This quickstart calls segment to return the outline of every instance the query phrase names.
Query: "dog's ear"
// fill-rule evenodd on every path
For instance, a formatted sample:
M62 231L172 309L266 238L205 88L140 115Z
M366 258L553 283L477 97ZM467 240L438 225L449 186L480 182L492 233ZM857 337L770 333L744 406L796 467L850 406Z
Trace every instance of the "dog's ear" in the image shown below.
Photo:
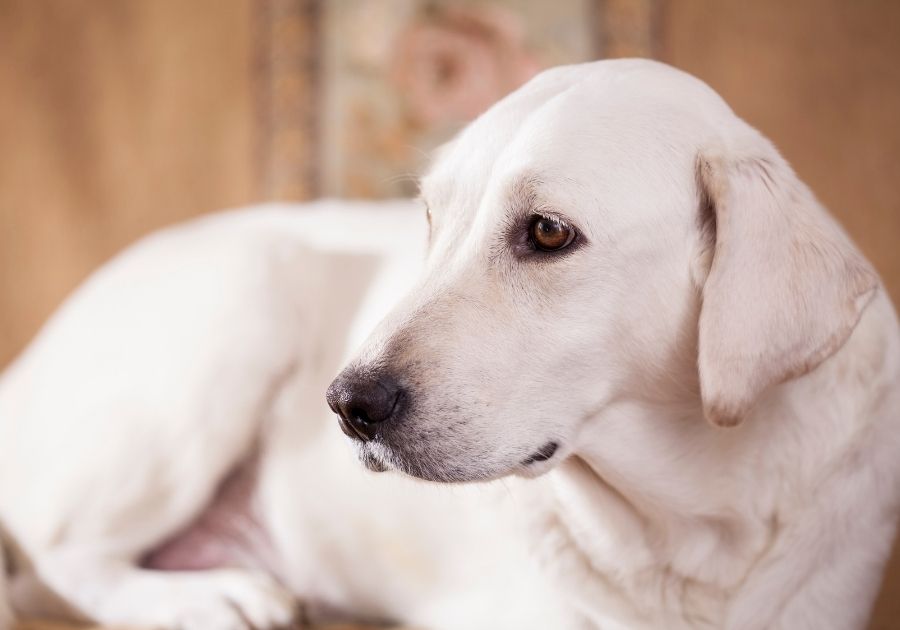
M701 202L701 225L711 258L703 285L698 340L698 364L704 413L709 421L720 426L734 426L741 421L765 388L808 372L844 345L879 283L874 271L767 139L748 128L741 147L706 151L697 159L697 179Z

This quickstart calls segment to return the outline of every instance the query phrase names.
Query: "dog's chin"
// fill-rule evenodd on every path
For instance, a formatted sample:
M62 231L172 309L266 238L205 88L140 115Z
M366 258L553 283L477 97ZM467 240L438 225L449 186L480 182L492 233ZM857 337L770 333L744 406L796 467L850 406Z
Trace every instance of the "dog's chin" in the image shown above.
M362 464L370 471L378 473L389 471L389 466L379 458L369 449L365 445L361 445L358 449L358 456Z
M511 462L507 465L498 464L487 466L483 460L468 463L451 457L423 457L418 453L406 453L401 449L393 448L380 441L357 443L357 451L360 462L370 471L379 473L391 470L425 481L444 483L467 483L491 481L512 475L529 478L537 477L554 468L559 459L556 442L550 442L536 450L534 454L520 462Z
M373 472L395 471L420 480L441 483L463 483L487 481L502 477L515 471L486 471L482 465L448 464L449 458L431 457L426 458L417 453L407 453L400 449L390 447L382 442L369 442L365 443L357 443L357 454L360 461L367 469Z

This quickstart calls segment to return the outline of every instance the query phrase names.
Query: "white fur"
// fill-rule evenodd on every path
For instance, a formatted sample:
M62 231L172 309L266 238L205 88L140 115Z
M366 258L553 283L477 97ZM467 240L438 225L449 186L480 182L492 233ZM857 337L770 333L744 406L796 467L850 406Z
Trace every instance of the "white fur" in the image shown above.
M0 511L19 572L13 593L22 609L47 610L49 589L83 615L105 622L192 628L274 627L291 614L291 593L327 607L434 628L861 628L866 619L896 525L900 478L900 339L895 313L874 272L773 148L699 81L659 63L619 60L549 70L490 110L448 146L422 185L434 222L423 273L424 211L411 201L379 207L326 202L314 208L263 208L207 219L151 237L105 267L71 298L0 382ZM259 450L258 514L271 539L270 577L248 568L169 575L137 569L134 561L200 514L224 474ZM505 480L478 486L434 486L389 473L375 476L354 463L321 398L329 381L352 351L352 365L385 364L402 376L417 406L404 421L416 434L381 443L369 454L387 464L431 479ZM536 213L562 216L582 232L578 247L562 258L537 258L510 245L518 220ZM549 440L560 444L555 457L537 464L522 463ZM364 344L366 332L398 302Z

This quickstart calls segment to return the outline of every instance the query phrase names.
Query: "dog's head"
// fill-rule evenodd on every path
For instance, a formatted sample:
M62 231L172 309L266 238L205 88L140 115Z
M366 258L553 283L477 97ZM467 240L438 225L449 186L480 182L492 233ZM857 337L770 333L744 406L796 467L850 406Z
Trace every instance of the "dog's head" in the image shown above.
M430 248L421 282L378 327L357 357L331 385L327 397L347 434L357 438L362 461L375 470L391 467L431 480L464 481L543 472L579 447L579 432L588 423L602 421L602 410L612 401L630 397L697 405L715 425L737 424L767 387L811 370L845 342L877 284L875 275L769 142L742 121L702 82L659 63L615 60L547 71L490 109L445 148L421 186L431 225Z

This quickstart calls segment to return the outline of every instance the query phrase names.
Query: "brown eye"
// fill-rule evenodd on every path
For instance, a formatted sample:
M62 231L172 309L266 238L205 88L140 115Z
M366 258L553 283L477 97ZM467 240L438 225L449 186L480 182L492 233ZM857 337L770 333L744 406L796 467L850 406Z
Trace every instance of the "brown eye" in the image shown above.
M571 244L575 237L575 230L559 220L554 218L546 217L536 217L532 222L530 226L529 236L532 243L536 249L543 251L556 251L562 249Z

